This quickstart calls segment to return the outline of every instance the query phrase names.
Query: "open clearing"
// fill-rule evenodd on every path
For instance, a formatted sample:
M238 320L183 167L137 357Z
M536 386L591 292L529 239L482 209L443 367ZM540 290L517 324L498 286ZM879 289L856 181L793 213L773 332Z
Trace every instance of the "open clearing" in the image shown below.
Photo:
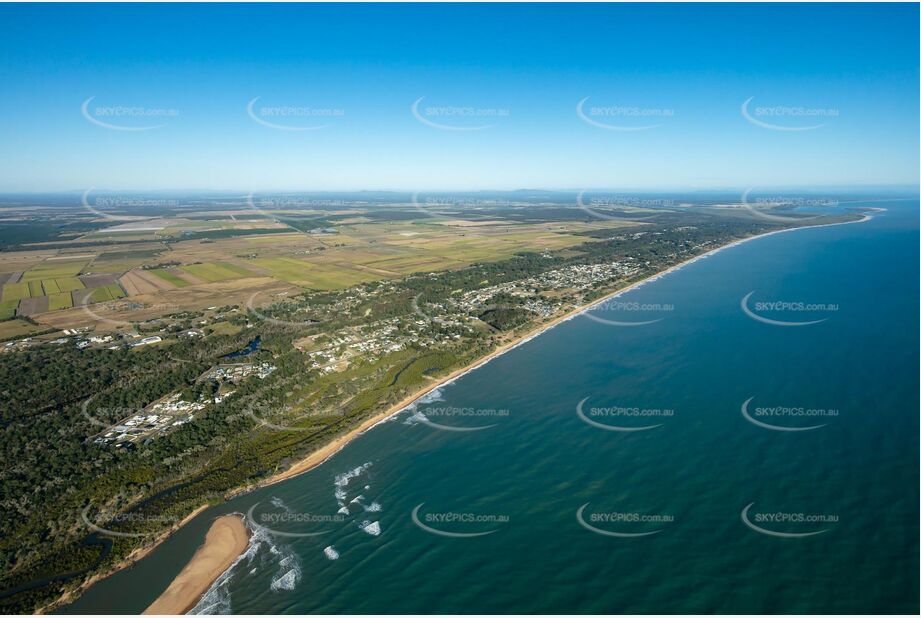
M43 326L38 326L25 321L25 320L14 319L0 322L0 340L4 340L21 337L34 333L45 331L47 328Z

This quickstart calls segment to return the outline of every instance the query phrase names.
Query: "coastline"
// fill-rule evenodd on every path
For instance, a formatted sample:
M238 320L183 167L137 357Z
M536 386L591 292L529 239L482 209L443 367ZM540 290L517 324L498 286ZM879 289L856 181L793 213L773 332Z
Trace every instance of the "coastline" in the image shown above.
M64 592L58 599L37 609L34 614L38 615L53 611L59 606L75 599L87 589L96 583L119 571L132 565L148 555L170 536L201 513L208 509L211 505L206 503L199 506L185 517L156 538L151 544L140 547L134 550L127 556L105 572L96 574L82 582L80 586L73 590Z
M225 494L227 500L298 476L320 466L359 436L377 425L387 421L426 395L487 364L492 360L555 327L588 311L597 305L629 292L724 250L761 238L799 230L862 223L872 219L871 215L861 214L861 218L855 220L785 228L742 238L714 248L671 266L666 269L604 295L586 304L575 307L569 311L537 326L516 338L500 346L485 356L434 381L381 412L367 419L356 427L309 454L283 471L276 473L257 483L240 487ZM64 593L59 599L36 612L43 613L71 600L100 580L132 564L152 552L176 530L190 521L211 505L203 504L149 545L135 550L124 560L104 574L94 575L73 591Z
M300 460L284 471L277 473L258 483L227 493L228 499L295 477L321 465L356 438L377 425L388 420L428 394L487 364L492 360L555 327L586 312L597 305L620 296L719 252L753 240L792 231L865 222L873 218L865 214L857 220L786 228L735 240L678 263L666 269L604 295L587 304L578 306L565 313L539 325L511 341L500 346L485 356L438 379L383 411L365 420L358 426Z
M145 610L142 614L167 615L184 614L193 608L216 580L233 564L246 549L249 543L250 534L241 515L231 514L216 518L207 532L204 542L197 550L191 559L163 593Z

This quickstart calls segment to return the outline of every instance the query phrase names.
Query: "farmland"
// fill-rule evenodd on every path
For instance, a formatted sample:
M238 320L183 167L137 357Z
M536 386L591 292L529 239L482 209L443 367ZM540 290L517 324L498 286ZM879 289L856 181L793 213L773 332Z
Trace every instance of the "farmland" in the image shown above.
M293 291L337 291L365 283L398 278L412 274L462 268L473 263L503 260L522 252L550 251L576 247L587 241L593 231L637 225L629 221L522 221L493 216L475 218L441 217L412 208L394 220L382 219L369 210L357 207L327 211L311 208L254 212L248 209L211 210L179 216L129 217L59 243L49 242L0 255L0 299L2 316L27 315L41 323L58 327L81 324L87 316L81 307L129 297L146 307L159 306L165 311L187 306L209 306L223 301L228 293L237 300L254 295L268 303L271 294ZM114 328L114 322L95 325L99 328Z

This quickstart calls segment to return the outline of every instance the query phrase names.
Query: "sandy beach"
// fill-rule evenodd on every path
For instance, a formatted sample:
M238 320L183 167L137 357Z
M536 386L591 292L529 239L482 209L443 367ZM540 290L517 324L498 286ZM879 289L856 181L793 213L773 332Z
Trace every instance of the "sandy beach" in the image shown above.
M289 479L304 473L322 464L357 437L373 427L403 410L427 394L486 364L495 358L523 344L546 331L587 311L599 304L615 298L685 267L690 264L725 250L753 240L788 232L813 228L862 223L871 219L867 214L857 220L787 228L736 240L688 259L643 279L611 292L585 305L578 306L559 316L538 325L533 329L498 347L494 351L470 364L432 382L382 412L367 419L355 428L305 457L284 471L274 474L258 484L249 486L230 493L228 498Z
M425 395L460 378L464 375L481 367L497 357L523 344L546 331L587 311L599 304L622 295L719 252L756 239L798 230L866 222L872 218L865 214L858 220L787 228L736 240L688 259L643 279L611 292L587 304L575 307L569 311L537 326L529 331L498 347L489 354L464 367L458 369L443 377L436 379L382 412L367 419L358 426L311 453L285 470L272 475L259 483L242 487L227 494L226 499L266 486L272 485L310 471L322 464L360 435L403 410ZM204 549L208 547L208 538L189 564L157 601L146 610L147 614L166 613L182 613L191 609L212 583L246 548L246 529L238 516L225 516L237 520L244 534L242 545L238 551L232 554L220 570L208 571L209 577L196 576L197 591L193 599L185 593L181 600L177 595L179 587L190 590L189 581L181 582ZM166 537L143 549L145 555L151 551ZM183 520L181 525L190 520L206 507L202 507ZM189 600L188 607L182 607L180 602ZM86 582L80 589L85 589L92 582ZM215 530L213 525L207 536ZM93 577L93 582L103 577ZM166 607L169 597L171 605Z
M203 544L198 549L190 561L169 586L143 614L172 615L184 614L194 606L211 585L245 550L249 541L249 533L240 515L226 515L216 519L208 531Z

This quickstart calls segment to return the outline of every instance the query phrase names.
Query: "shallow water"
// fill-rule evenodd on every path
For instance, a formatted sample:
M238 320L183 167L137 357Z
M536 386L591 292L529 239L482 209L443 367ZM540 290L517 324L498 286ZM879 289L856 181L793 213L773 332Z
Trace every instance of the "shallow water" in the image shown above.
M224 576L196 609L224 613L708 613L918 613L918 202L881 203L887 210L866 223L795 231L749 242L703 259L619 298L659 308L601 307L592 314L607 321L656 321L631 328L578 316L492 361L361 436L318 469L207 511L135 566L98 584L65 611L87 613L142 612L192 556L214 515L235 511L291 536L260 530L246 555ZM747 307L755 314L782 322L825 321L801 327L769 324L747 316L739 303L752 291ZM770 301L794 302L794 310L770 310ZM825 310L795 310L799 303L826 303ZM779 430L747 421L741 407L747 400L749 417ZM825 521L797 521L800 516L826 515Z

